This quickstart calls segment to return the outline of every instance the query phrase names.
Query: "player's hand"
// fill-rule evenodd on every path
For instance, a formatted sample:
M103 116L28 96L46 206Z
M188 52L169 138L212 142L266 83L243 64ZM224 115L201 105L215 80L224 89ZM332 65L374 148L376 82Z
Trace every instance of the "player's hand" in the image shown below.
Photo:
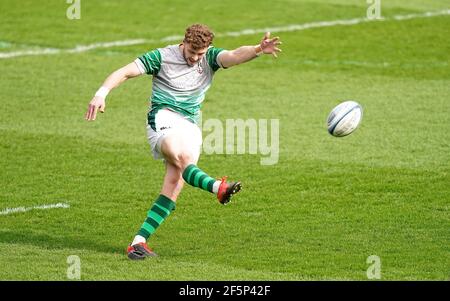
M277 47L279 45L283 43L279 40L279 37L270 38L270 32L266 32L262 40L261 41L260 46L264 54L272 54L276 59L277 55L277 52L281 52L282 50Z
M85 119L88 121L94 120L96 119L96 115L98 110L102 113L104 113L105 109L105 99L99 96L94 96L94 97L89 104L87 112L85 114Z

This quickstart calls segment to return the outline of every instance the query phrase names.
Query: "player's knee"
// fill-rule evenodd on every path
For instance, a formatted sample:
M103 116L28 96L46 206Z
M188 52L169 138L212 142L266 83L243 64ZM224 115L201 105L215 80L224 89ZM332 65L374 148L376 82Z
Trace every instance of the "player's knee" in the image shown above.
M195 162L195 157L189 150L189 143L186 143L185 138L177 135L173 135L166 138L163 142L161 146L161 150L165 158L177 168L182 171L187 166Z
M184 170L185 167L194 162L194 159L192 155L188 152L180 152L176 154L175 158L176 160L175 164L179 170Z

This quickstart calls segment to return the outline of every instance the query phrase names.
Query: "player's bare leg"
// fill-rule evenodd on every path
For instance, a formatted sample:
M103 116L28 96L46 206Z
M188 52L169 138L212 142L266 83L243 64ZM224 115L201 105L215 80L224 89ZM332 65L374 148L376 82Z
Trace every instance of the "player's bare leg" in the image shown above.
M165 166L166 164L166 173L164 179L163 185L161 190L161 194L176 202L177 199L184 185L184 181L182 177L182 173L180 169L176 166L166 161Z
M166 161L166 171L163 184L160 195L156 202L148 213L148 215L141 229L134 239L132 243L127 249L128 257L134 260L144 259L147 257L158 256L151 248L147 246L146 241L149 237L156 229L168 216L175 207L175 203L183 187L184 183L181 171L178 167Z

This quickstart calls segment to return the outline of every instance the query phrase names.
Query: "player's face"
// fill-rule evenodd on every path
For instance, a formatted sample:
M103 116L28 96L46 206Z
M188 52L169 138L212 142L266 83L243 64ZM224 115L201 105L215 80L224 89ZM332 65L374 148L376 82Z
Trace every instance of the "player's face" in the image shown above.
M208 48L208 47L203 48L197 50L193 49L189 43L183 43L183 53L184 57L188 64L188 65L192 66L196 63L200 61L206 53Z

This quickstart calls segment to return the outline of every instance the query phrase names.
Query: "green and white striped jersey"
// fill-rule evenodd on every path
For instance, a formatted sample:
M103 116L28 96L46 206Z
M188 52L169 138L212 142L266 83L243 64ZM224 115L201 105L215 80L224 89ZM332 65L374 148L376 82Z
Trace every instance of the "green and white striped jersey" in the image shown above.
M146 53L136 59L135 62L142 73L145 73L153 76L152 92L151 99L151 107L148 114L148 122L154 130L154 120L156 112L162 108L167 108L182 114L186 118L192 122L197 123L199 119L201 105L210 86L215 72L221 67L218 61L218 56L224 49L211 46L208 49L205 56L197 63L193 66L188 65L178 45L171 45L164 48L159 48Z

